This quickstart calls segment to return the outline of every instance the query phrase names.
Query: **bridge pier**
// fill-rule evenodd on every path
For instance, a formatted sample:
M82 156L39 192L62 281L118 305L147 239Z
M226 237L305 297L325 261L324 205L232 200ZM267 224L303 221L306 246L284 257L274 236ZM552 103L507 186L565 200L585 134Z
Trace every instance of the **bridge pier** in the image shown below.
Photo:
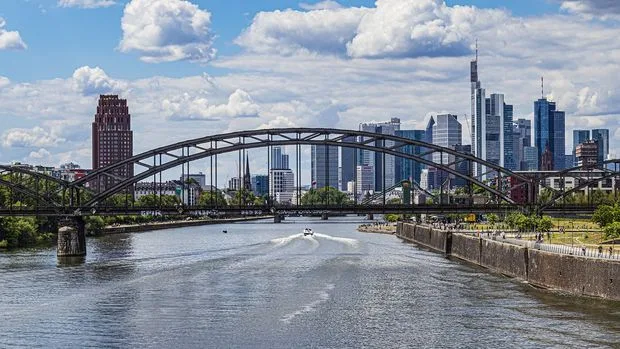
M82 217L74 218L75 226L64 226L60 228L58 232L57 249L57 257L71 257L86 256L86 223Z
M374 220L374 214L370 213L372 214L368 214L367 216L367 220Z
M284 215L280 214L275 214L274 217L274 223L280 223L285 219Z
M329 216L329 214L327 213L322 213L321 216L321 220L328 220Z

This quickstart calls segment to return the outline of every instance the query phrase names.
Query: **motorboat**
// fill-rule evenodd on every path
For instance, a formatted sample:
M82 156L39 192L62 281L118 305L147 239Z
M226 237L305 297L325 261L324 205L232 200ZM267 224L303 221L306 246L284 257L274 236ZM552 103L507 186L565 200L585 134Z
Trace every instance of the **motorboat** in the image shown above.
M307 228L306 227L303 231L304 236L313 236L314 233L313 233L312 229Z

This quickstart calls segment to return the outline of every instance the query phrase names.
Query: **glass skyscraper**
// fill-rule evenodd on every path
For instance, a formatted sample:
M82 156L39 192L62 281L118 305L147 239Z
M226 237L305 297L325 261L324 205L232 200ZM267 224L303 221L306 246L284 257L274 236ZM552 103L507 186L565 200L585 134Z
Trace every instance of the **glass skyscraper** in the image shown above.
M317 189L329 186L329 187L338 188L338 172L339 168L338 157L338 147L333 146L313 145L311 148L311 175L312 187Z
M597 141L598 147L598 163L601 164L606 160L609 154L609 129L592 129L592 138L590 139Z
M412 160L396 157L396 178L395 182L397 183L404 180L412 180L419 184L422 170L425 166L423 164ZM396 136L421 141L425 140L425 130L401 130L396 132ZM422 147L416 146L408 145L400 148L400 151L409 154L418 155L423 153Z
M538 158L542 160L542 154L548 146L553 158L553 170L564 170L565 160L565 112L556 110L556 103L548 101L545 97L534 102L534 116L535 138L535 143L538 153Z

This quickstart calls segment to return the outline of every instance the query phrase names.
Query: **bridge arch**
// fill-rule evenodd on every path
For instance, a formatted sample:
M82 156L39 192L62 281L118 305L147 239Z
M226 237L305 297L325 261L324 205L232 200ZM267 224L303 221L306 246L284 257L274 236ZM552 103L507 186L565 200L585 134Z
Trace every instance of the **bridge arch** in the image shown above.
M89 207L97 206L101 202L140 181L172 168L184 165L190 162L217 155L241 150L290 145L319 145L361 149L412 160L451 174L477 186L509 203L515 203L506 192L492 187L475 177L461 173L450 167L450 164L437 163L424 157L435 153L452 155L464 161L479 164L496 172L499 178L513 176L531 184L529 178L469 154L462 153L452 149L420 141L389 135L360 131L319 128L286 128L284 129L266 129L234 132L193 139L157 148L94 171L82 178L69 184L70 188L79 188L92 181L96 181L102 176L114 177L113 171L123 166L139 166L144 170L130 178L123 179L115 185L93 196L85 205ZM408 154L399 150L408 145L419 147L427 151L422 155ZM358 142L347 141L354 137ZM181 156L173 152L181 152ZM166 158L165 163L161 158Z

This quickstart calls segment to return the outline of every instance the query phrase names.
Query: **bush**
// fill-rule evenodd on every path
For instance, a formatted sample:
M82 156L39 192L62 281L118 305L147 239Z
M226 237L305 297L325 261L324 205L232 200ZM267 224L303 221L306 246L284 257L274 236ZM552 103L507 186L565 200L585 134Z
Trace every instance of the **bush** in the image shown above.
M0 243L0 248L5 249L8 247L8 243L7 240L1 240Z
M613 239L620 238L620 222L613 222L604 228L604 237L606 240L609 239Z

